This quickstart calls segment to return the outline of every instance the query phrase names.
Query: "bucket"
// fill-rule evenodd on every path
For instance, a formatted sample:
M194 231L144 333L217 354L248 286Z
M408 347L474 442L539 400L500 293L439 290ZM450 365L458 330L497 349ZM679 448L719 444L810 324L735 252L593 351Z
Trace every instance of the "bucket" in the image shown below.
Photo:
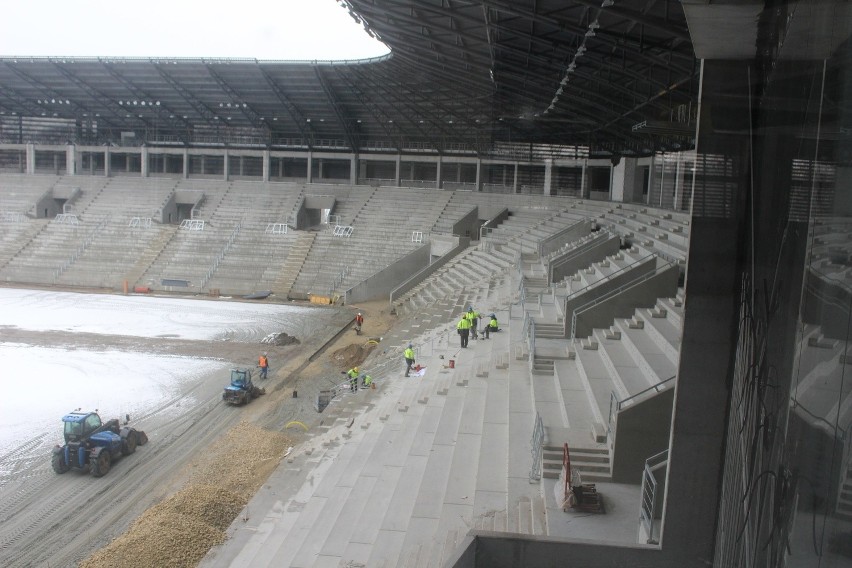
M454 368L455 364L455 360L453 359L449 359L449 368Z

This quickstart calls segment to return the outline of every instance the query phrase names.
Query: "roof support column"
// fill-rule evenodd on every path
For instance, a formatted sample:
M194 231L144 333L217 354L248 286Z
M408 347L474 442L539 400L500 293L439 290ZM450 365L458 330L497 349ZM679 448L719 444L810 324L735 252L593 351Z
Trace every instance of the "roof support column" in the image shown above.
M267 182L270 180L270 151L265 149L262 153L262 181Z
M313 183L312 169L313 165L312 151L309 150L307 154L306 183Z
M397 154L395 162L395 186L398 187L401 185L401 155Z
M437 158L436 167L436 188L441 190L442 186L442 157L440 154Z
M622 158L611 170L611 177L610 200L618 202L625 202L625 192L627 183L626 160Z
M543 192L545 196L549 196L553 195L552 190L552 183L553 161L550 157L545 160L545 168L543 188Z
M111 156L110 147L111 146L107 145L104 150L104 177L111 177Z
M230 176L229 165L229 152L226 148L224 151L223 166L223 177L224 181L228 181Z
M140 151L140 169L141 177L145 178L149 177L149 158L148 147L143 145Z
M183 171L182 169L183 178L186 179L189 177L189 153L188 148L184 148L183 153Z
M68 144L66 147L66 175L75 175L76 171L76 146L72 144Z
M581 174L580 193L580 198L587 198L588 194L586 186L587 159L583 159Z
M675 174L674 185L673 210L679 210L681 205L680 202L683 196L683 178L682 174L683 162L682 158L683 152L679 152L675 155L677 156Z
M357 153L353 153L350 158L350 185L357 185L358 179L358 168L359 158Z
M26 143L26 174L35 174L35 149L34 144L30 143Z
M513 187L513 194L517 194L518 192L518 180L519 168L519 164L518 162L514 162L514 166Z
M477 157L476 166L475 190L478 192L482 191L482 180L481 176L482 162L481 158Z

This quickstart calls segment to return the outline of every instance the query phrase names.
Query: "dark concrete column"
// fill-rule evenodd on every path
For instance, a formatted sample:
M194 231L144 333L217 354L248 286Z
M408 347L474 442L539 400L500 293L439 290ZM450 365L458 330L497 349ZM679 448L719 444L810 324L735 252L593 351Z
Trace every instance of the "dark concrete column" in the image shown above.
M395 162L395 186L399 187L401 184L401 156L397 154Z
M552 189L553 159L547 158L549 159L545 159L545 174L544 178L543 191L544 195L549 196L553 195Z
M516 194L518 193L518 181L519 167L519 163L515 161L514 165L513 184L513 193Z
M229 159L229 151L224 149L223 168L223 177L224 181L228 181L230 176L229 165L230 160Z
M477 158L476 165L475 189L476 192L482 191L482 187L481 174L482 163L481 158Z
M68 144L66 147L66 175L75 175L76 171L76 146L72 144Z
M110 146L106 146L104 150L104 177L110 177L111 173L111 155Z
M262 181L267 182L270 180L270 151L265 149L262 153Z
M357 153L351 155L350 160L350 185L357 185L358 179L358 168L359 158Z
M313 159L312 155L312 151L308 151L307 156L307 168L306 183L313 183L312 173Z
M441 189L442 187L442 156L439 155L437 158L436 167L436 188Z

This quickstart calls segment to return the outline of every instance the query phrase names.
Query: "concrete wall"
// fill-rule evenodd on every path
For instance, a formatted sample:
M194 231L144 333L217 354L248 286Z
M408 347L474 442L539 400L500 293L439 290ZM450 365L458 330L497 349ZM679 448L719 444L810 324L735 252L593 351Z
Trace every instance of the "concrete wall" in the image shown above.
M389 302L393 302L395 298L397 298L401 296L423 281L463 251L467 249L471 240L466 237L456 237L456 245L442 254L439 258L409 278L389 293ZM435 251L433 246L432 252L434 255Z
M655 394L649 398L622 410L618 415L612 454L612 477L614 482L636 484L641 483L645 460L668 448L675 386L672 381L665 390Z
M478 531L471 531L475 538L475 566L485 568L612 568L616 567L645 568L684 568L687 564L668 561L654 545L622 545L611 543L602 544L580 539L555 539L547 537L529 536L519 536L509 539L505 533L490 533ZM468 568L472 564L458 563L459 568ZM637 510L637 526L639 522Z
M503 208L481 208L482 217L488 220L481 226L493 228L498 226L508 218L510 214L509 208L504 207Z
M592 227L592 220L588 219L583 219L545 239L539 243L539 255L547 255L558 249L563 245L589 235Z
M572 316L575 310L582 307L592 301L598 299L620 287L628 284L635 279L655 271L658 260L654 257L645 260L617 274L609 276L605 281L595 283L593 287L583 293L566 298L564 311L566 328L566 336L570 334ZM597 316L591 312L587 320L592 323L597 323L606 319ZM587 337L591 332L591 328L585 326L583 334L577 331L576 337Z
M453 225L452 230L453 234L478 240L478 233L480 224L478 211L478 207L473 207L469 212Z
M61 206L55 201L52 190L48 190L37 200L32 210L36 218L52 218L62 212Z
M176 192L172 192L166 200L159 212L159 217L154 221L158 221L164 224L173 223L177 223L178 217L178 209L176 196Z
M409 254L350 289L346 291L344 303L349 304L386 296L401 283L408 279L410 275L417 272L429 264L431 246L426 244Z
M588 337L594 328L601 328L610 326L616 317L630 317L638 307L653 307L656 303L657 299L663 297L672 297L676 294L679 276L679 269L678 265L673 265L647 280L625 289L600 303L577 314L575 337ZM630 280L637 278L652 271L655 267L656 262L643 264L628 275ZM626 278L618 277L613 285L604 283L608 290L612 290L629 282ZM566 311L566 331L570 333L571 319L571 312ZM603 296L603 289L599 294L596 288L592 296L599 297ZM646 265L650 265L652 270L647 270ZM591 301L591 296L585 301Z
M432 257L441 257L445 255L450 251L454 249L458 246L463 243L465 247L469 245L470 239L457 236L457 235L433 234L430 236L431 252Z
M613 235L604 241L579 250L568 251L565 255L554 259L549 263L550 282L558 282L595 262L602 260L610 255L616 254L620 248L621 239L617 235Z

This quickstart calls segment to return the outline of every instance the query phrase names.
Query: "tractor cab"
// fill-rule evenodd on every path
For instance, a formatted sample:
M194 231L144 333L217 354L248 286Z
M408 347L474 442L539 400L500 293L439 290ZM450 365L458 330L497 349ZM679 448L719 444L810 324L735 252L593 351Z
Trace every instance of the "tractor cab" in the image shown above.
M66 443L79 442L101 427L102 423L101 419L97 413L84 413L74 412L67 415L63 416L62 420L64 423L64 438Z
M230 382L231 386L241 389L246 389L251 387L252 383L250 370L246 369L232 369Z

